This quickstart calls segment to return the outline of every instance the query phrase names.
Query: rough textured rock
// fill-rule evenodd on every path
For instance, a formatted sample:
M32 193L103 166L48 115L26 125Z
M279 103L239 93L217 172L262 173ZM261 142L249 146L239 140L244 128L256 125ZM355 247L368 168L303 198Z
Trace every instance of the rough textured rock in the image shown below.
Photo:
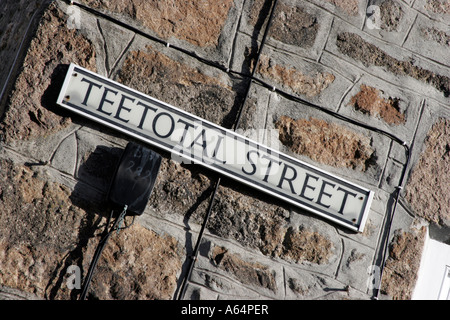
M277 121L275 125L279 132L279 138L282 143L295 153L305 155L318 162L338 167L346 167L365 171L373 161L374 151L371 147L370 138L362 136L338 125L321 120L312 118L311 120L301 119L295 120L286 116L281 116ZM316 151L321 149L321 153Z
M50 182L44 171L16 165L9 161L0 160L0 203L2 210L0 217L0 227L3 231L0 236L0 282L5 286L17 289L50 299L67 299L75 295L66 286L67 277L66 270L70 265L81 265L86 273L99 238L102 217L86 212L72 202L81 203L82 199L75 199L68 188L62 185ZM91 286L89 298L112 299L169 299L174 292L178 273L181 267L181 252L176 241L171 236L160 236L136 224L129 229L124 230L118 237L112 236L101 258Z
M227 187L220 187L208 225L209 231L222 237L236 240L245 246L258 249L265 255L273 257L279 257L285 260L300 263L307 261L312 263L321 264L326 263L332 254L333 245L326 237L303 226L297 228L289 227L287 223L288 211L281 207L259 200L260 195L248 196Z
M270 31L270 36L277 40L282 41L288 44L306 48L311 47L314 43L319 26L317 18L307 13L304 9L294 6L288 6L282 3L277 8L275 19Z
M352 16L353 16L357 15L359 10L358 5L359 1L355 0L324 0L338 7L348 14Z
M446 0L427 0L425 7L428 10L434 13L443 14L449 14L450 12L450 2L449 2Z
M379 7L380 7L381 24L380 28L389 32L397 30L400 22L404 14L404 13L400 5L395 1L387 0L382 3Z
M326 264L332 253L333 244L326 238L319 233L301 227L297 229L292 227L287 230L283 243L283 251L281 255L283 259L295 261L297 263L306 261L318 264Z
M168 215L175 214L184 216L188 219L192 217L193 220L200 224L205 213L207 208L207 202L203 200L209 199L212 192L210 188L211 182L209 178L201 173L201 169L197 166L188 165L184 166L176 161L163 159L155 186L149 201L150 205L154 208L155 212L160 215Z
M436 74L431 71L415 65L409 61L401 61L394 58L374 45L369 43L356 34L347 32L343 32L338 35L336 44L341 52L352 58L361 62L367 66L371 65L383 67L388 71L394 74L399 75L408 76L431 85L441 92L447 97L450 95L450 78L444 75Z
M277 287L276 287L274 274L268 267L258 263L251 263L244 260L236 254L229 253L226 248L220 247L214 247L212 250L211 260L221 269L230 273L243 284L266 288L275 292Z
M360 92L353 96L349 103L351 105L357 110L375 117L377 116L383 119L387 124L397 125L405 122L405 114L399 110L399 99L390 97L386 99L381 96L382 92L375 88L363 84L360 87Z
M52 133L70 124L70 119L62 116L54 108L58 90L45 91L51 86L60 85L65 77L64 67L72 62L94 71L96 70L95 58L96 54L91 42L76 29L70 29L65 26L67 18L54 2L45 12L35 36L30 45L20 74L17 79L8 104L15 107L7 110L0 127L1 133L4 140L15 139L21 140L34 138Z
M318 95L330 85L335 80L335 76L332 74L327 72L321 73L317 73L314 75L306 75L294 68L288 68L281 65L277 65L272 59L266 56L262 55L257 70L257 72L263 76L263 78L268 78L275 81L299 94L303 94L310 98Z
M408 180L405 198L410 204L417 215L424 218L429 221L437 224L450 226L450 123L450 119L441 118L434 125L428 133L426 141L426 149L422 152L421 157L418 163L414 168Z
M381 287L381 291L396 300L407 300L411 299L412 292L414 288L420 264L421 254L425 239L426 227L419 230L413 230L410 232L397 232L391 244L389 252L389 256L386 262Z
M287 5L282 2L279 2L276 9L270 31L269 36L284 43L305 48L311 47L314 43L319 26L317 18L308 13L302 8L295 6L291 6ZM258 22L261 12L268 3L263 0L256 0L253 1L249 15L249 23L258 28L260 28Z
M15 71L19 69L20 65L16 59L15 65L13 64L17 56L20 59L21 52L19 52L20 46L28 28L33 29L34 25L37 21L32 21L32 18L39 17L40 10L45 8L44 0L36 0L32 1L26 0L20 0L18 1L3 1L0 10L0 61L2 61L0 68L0 95L8 92L10 83L5 83L8 77L14 77ZM0 97L0 114L2 113L3 101L5 97ZM26 49L27 43L25 39L22 49ZM10 70L13 66L15 70Z
M177 242L172 236L161 236L136 224L130 228L122 231L117 235L112 235L98 263L92 282L88 299L95 299L108 300L113 299L126 300L171 299L176 288L177 277L181 267L182 251L179 247ZM86 256L91 257L95 251L94 240L87 250ZM88 264L84 264L84 269L88 270Z
M234 120L232 108L234 104L235 94L228 85L222 83L215 78L210 77L203 74L194 68L175 61L148 46L147 51L133 51L129 53L126 59L118 77L118 81L124 84L149 95L208 120L229 128Z
M229 11L234 4L232 0L210 1L182 1L134 0L130 1L114 0L110 1L94 0L83 0L85 4L97 9L103 9L111 12L123 14L140 23L144 26L151 29L161 37L166 39L173 37L184 40L199 46L214 46L218 44L218 40Z
M271 256L276 256L280 254L282 249L282 241L285 231L285 220L289 213L285 208L275 204L270 204L260 199L261 195L253 193L250 197L243 187L232 188L225 186L221 186L218 191L216 200L213 206L213 211L208 223L208 228L210 232L219 236L236 240L242 244L251 248L258 248L263 254Z
M445 32L441 30L439 30L433 27L434 28L423 28L421 29L421 33L428 39L436 42L441 45L446 46L450 46L450 34Z
M0 217L0 228L2 232L0 236L0 281L3 285L35 294L42 297L46 294L47 286L52 278L54 271L67 253L75 249L80 235L90 230L92 222L85 212L71 203L69 189L55 183L48 182L48 177L42 171L35 171L27 167L14 165L11 161L0 160L0 203L2 210Z

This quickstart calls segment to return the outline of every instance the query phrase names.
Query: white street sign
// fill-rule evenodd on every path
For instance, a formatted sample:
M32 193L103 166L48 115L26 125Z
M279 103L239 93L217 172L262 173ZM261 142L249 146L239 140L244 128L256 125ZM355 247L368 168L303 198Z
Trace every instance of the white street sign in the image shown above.
M374 192L330 174L320 169L260 144L245 137L165 103L71 63L57 102L61 106L88 118L150 144L166 150L179 157L206 167L262 191L356 231L362 232L370 207Z

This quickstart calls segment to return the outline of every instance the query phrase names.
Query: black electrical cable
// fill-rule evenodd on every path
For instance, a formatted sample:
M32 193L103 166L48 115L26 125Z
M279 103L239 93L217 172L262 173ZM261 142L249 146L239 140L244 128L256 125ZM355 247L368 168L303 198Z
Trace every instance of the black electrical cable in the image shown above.
M392 211L388 218L386 225L387 225L386 234L385 240L383 244L381 260L380 264L380 275L378 281L378 285L375 289L375 292L373 296L374 299L378 299L379 297L384 269L387 257L388 246L391 229L394 217L399 200L400 195L402 188L403 183L406 176L407 167L408 167L411 156L411 149L405 144L402 145L405 147L406 159L402 172L399 182L399 184L397 187L395 199Z
M251 86L252 81L256 79L255 76L256 71L260 60L261 54L263 50L272 22L277 4L278 0L274 0L273 6L272 6L267 26L266 26L257 56L250 76L246 76L250 78L249 86L248 84L244 100L238 113L237 119L234 126L234 130L237 130L238 126L240 122L243 111L246 101L247 101Z
M209 206L198 236L196 244L193 252L191 258L191 262L189 266L188 272L183 281L179 296L179 300L183 298L187 288L187 283L192 273L198 254L202 238L208 221L212 211L213 203L217 193L221 180L220 176L215 185L214 191L210 199Z
M91 263L80 295L79 300L85 300L94 271L98 262L98 260L102 253L106 245L109 238L114 231L121 230L119 227L120 222L123 220L126 214L126 208L118 216L110 230L108 232L108 228L113 215L114 210L112 210L110 214L106 223L104 233L103 231L102 237L98 244L95 252L91 261Z
M215 185L214 191L211 197L207 213L202 224L202 226L198 236L195 248L193 253L192 258L187 275L184 279L181 290L179 295L179 299L183 299L187 287L187 283L192 273L195 263L197 259L199 249L207 223L211 214L213 202L214 202L217 192L221 182L221 178L219 177ZM246 90L246 93L240 107L236 120L234 124L234 131L236 131L239 125L241 118L242 112L245 106L249 94L252 81L251 78L253 78L258 64L260 59L261 53L265 43L273 18L276 6L278 0L275 0L271 10L267 26L266 26L265 30L257 56L252 72L251 77Z

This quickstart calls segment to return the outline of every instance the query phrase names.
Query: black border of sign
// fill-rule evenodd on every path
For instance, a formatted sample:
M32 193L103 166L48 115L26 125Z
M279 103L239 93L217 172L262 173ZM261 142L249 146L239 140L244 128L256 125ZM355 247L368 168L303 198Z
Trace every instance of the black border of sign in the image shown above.
M152 144L167 151L206 167L259 190L275 196L301 208L319 215L355 231L362 232L368 215L374 192L361 187L347 181L334 176L322 170L257 143L232 131L222 128L215 124L170 105L109 79L96 74L86 69L80 67L72 63L69 67L57 101L59 105L81 115L145 142ZM259 182L247 179L244 175L239 175L235 172L222 167L214 163L210 164L205 163L198 158L187 156L177 151L173 150L173 146L145 134L145 130L137 130L124 125L85 108L80 107L65 100L65 93L70 81L70 76L75 72L82 74L136 97L182 117L201 123L205 127L211 130L219 131L223 134L231 135L249 145L268 154L275 154L284 161L301 167L306 170L314 173L366 195L359 217L359 221L353 223L334 214L320 208L313 207L299 198L288 195Z

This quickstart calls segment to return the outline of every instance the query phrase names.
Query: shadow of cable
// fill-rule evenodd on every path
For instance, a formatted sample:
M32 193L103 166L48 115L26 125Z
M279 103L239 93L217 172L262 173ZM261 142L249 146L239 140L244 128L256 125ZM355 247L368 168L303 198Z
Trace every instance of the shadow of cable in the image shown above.
M58 264L50 279L45 290L45 298L52 300L56 299L59 291L62 289L67 271L70 266L78 266L81 270L80 275L83 276L87 270L83 270L85 259L90 260L92 257L85 257L85 252L88 245L99 229L103 230L105 218L111 213L111 207L107 200L107 195L110 181L111 181L119 161L123 149L114 147L98 146L80 166L78 172L83 177L76 184L69 198L73 206L83 210L86 214L81 220L77 235L78 241L73 249L68 252ZM70 299L76 299L80 293L81 288L73 288L70 293ZM95 182L89 182L90 177Z

